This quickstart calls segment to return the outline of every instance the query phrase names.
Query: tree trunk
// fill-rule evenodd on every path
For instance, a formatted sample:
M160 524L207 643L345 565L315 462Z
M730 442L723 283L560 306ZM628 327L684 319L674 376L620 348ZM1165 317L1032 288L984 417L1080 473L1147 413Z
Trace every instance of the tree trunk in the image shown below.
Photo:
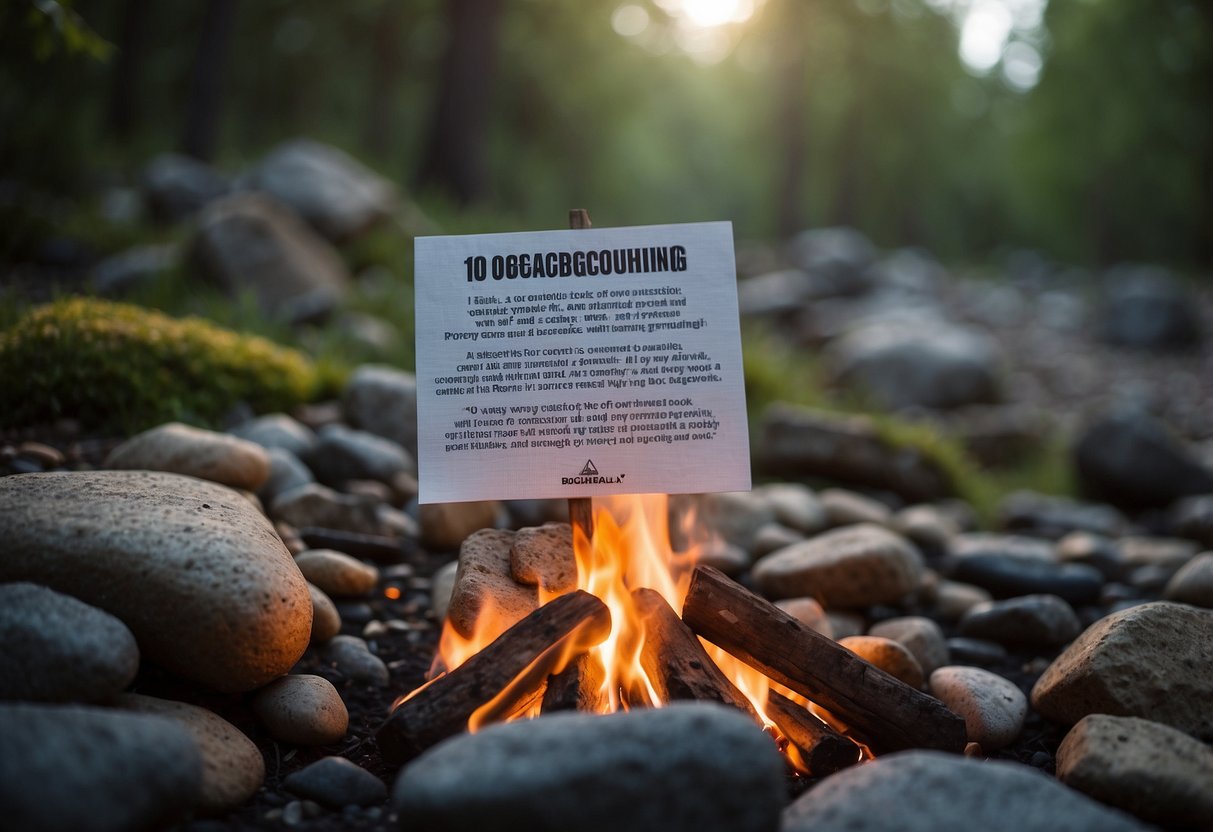
M139 98L139 88L145 50L145 38L148 0L127 0L122 9L117 53L115 61L110 94L108 119L111 133L120 140L129 140L136 130L140 119Z
M236 0L206 0L202 20L202 31L194 61L191 67L182 146L185 153L203 161L210 161L214 157L218 141L222 100L222 78L226 62L226 54L236 14Z
M779 144L778 160L781 167L775 172L779 185L777 232L785 238L803 229L806 224L805 204L807 92L807 68L804 39L808 21L808 0L782 0L782 23L776 36L776 59L778 63L775 135Z
M401 69L400 50L402 7L394 3L386 3L376 23L373 41L373 51L370 82L370 96L366 116L364 142L369 152L380 159L386 158L394 145L395 121L394 116Z

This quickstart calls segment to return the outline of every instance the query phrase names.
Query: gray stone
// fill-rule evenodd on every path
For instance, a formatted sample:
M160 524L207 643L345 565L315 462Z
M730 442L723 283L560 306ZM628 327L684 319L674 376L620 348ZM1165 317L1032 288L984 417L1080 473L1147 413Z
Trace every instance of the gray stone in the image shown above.
M314 483L314 478L309 468L291 452L278 448L271 448L266 451L270 464L269 476L258 491L258 495L266 505L271 505L280 496L297 488Z
M0 584L0 699L56 702L77 701L96 701L125 689L135 677L139 666L139 653L135 638L127 627L114 616L71 597L31 583Z
M1133 569L1144 566L1156 566L1172 575L1191 560L1200 551L1194 542L1182 539L1138 536L1128 536L1118 539L1117 544L1126 568Z
M1103 575L1095 567L1077 563L1058 563L1048 560L1018 556L1011 554L979 554L958 558L954 563L949 577L959 581L976 585L988 590L995 598L1005 598L1031 594L1055 594L1074 605L1092 603L1097 599L1104 582Z
M772 505L757 492L722 492L702 495L699 503L697 520L709 526L727 541L747 551L752 549L756 532L763 526L775 520L775 514Z
M326 549L308 549L295 556L295 562L305 579L331 596L342 597L365 595L375 587L379 579L378 568L336 550Z
M827 525L832 528L863 523L869 523L887 527L891 525L892 513L887 506L875 499L845 489L831 488L820 492L820 499L825 515Z
M910 544L882 527L870 524L860 524L831 531L764 557L753 568L753 580L760 591L772 598L807 596L815 597L828 607L860 607L897 600L917 587L923 568L920 556Z
M1065 784L1109 805L1125 810L1147 821L1160 824L1196 828L1213 828L1213 749L1173 728L1144 719L1093 714L1079 721L1065 737L1057 752L1057 777Z
M285 522L298 528L315 527L362 534L389 537L415 536L417 531L414 523L402 513L381 504L378 500L364 496L342 494L322 485L314 483L295 488L279 494L270 505L270 514L276 521Z
M1197 541L1203 546L1213 548L1213 493L1184 498L1176 503L1169 512L1169 520L1177 535Z
M196 213L208 204L228 192L230 185L227 179L208 165L191 157L172 153L164 153L153 158L142 171L140 179L144 199L151 214L158 219L174 222L185 219Z
M431 578L431 606L435 617L440 623L446 619L454 587L459 565L458 559L441 566Z
M167 718L86 706L0 703L0 814L7 828L32 832L123 832L134 829L165 828L183 817L194 804L202 778L202 759L195 741L184 727Z
M831 832L848 829L857 832L973 832L1051 832L1055 830L1098 830L1102 832L1143 832L1147 828L1132 818L1104 806L1019 763L975 760L933 751L906 751L877 758L873 761L836 773L796 800L783 812L782 832Z
M362 365L357 368L348 381L342 397L342 408L347 421L354 427L391 439L415 455L417 443L416 409L417 405L416 382L414 375L390 366L378 365Z
M302 458L320 481L331 486L339 486L350 480L371 480L390 484L400 474L414 475L416 471L415 461L398 443L369 432L352 429L340 424L331 424L320 429L315 444Z
M270 194L293 210L324 236L336 242L354 237L393 214L396 207L396 191L391 183L338 148L300 137L275 147L250 174L248 185Z
M744 316L759 317L776 317L791 316L801 311L805 303L811 300L814 289L813 278L805 271L798 269L784 269L759 275L739 281L737 285L739 313Z
M964 583L946 580L941 580L936 587L932 605L933 613L943 620L951 622L960 620L966 612L975 606L992 600L990 593L979 587Z
M869 396L880 406L892 409L915 407L946 409L993 401L997 398L1002 359L996 343L986 335L960 326L942 323L927 330L918 325L898 325L885 322L874 322L852 331L829 345L824 356L832 374L839 383Z
M495 830L662 830L666 832L775 832L783 799L783 763L774 746L753 723L735 710L714 704L694 703L603 716L569 713L494 726L444 742L417 758L403 770L393 789L393 803L403 829L428 828Z
M249 800L265 780L265 765L261 752L247 736L226 720L209 710L190 704L136 694L122 694L114 699L115 706L129 711L166 717L173 720L186 729L195 742L202 759L202 774L198 795L194 804L195 811L205 814L219 814L232 810Z
M290 792L334 809L350 805L359 806L369 806L381 803L387 800L387 788L379 778L344 757L329 756L322 758L287 776L282 785Z
M905 508L894 515L890 524L891 528L911 541L928 557L945 554L948 550L952 539L962 531L954 519L934 505L920 504Z
M351 278L338 252L289 209L270 197L254 193L242 193L226 197L209 205L203 213L191 243L191 260L202 273L233 295L251 290L265 315L292 323L323 319L336 308L347 291Z
M313 430L287 414L275 413L261 416L244 422L230 429L228 433L259 445L267 450L280 449L287 451L297 457L301 457L311 449L316 441L316 435Z
M979 639L963 637L947 639L947 645L951 662L959 664L984 665L996 663L1007 657L1008 651L1001 645L995 642Z
M1082 628L1078 616L1068 603L1056 595L1036 594L974 605L960 620L958 629L961 635L993 641L1010 646L1037 647L1054 647L1064 645L1078 636Z
M1022 559L1052 562L1056 558L1053 544L1038 538L1021 535L1009 535L979 532L971 532L955 536L951 542L950 553L954 558L967 558L975 556L989 555L1008 556Z
M1095 567L1109 580L1116 580L1122 577L1126 570L1126 565L1123 553L1115 540L1087 532L1077 531L1066 535L1056 543L1056 556L1060 563L1080 563Z
M106 458L104 468L115 469L161 471L191 476L255 492L269 476L269 460L264 450L253 443L230 436L177 423L167 423L134 436L114 449Z
M1119 537L1129 524L1123 514L1113 507L1105 504L1085 502L1027 491L1017 491L1004 498L999 504L999 513L1002 526L1007 530L1056 540L1072 532L1086 532L1107 537Z
M345 704L332 684L322 677L304 674L283 676L256 692L250 702L255 715L271 736L280 741L301 746L329 745L340 741L348 731L349 717Z
M0 581L33 581L74 596L116 615L133 632L143 656L176 673L223 691L248 691L287 671L305 651L311 635L312 605L303 577L270 523L233 490L193 478L164 473L104 471L18 475L0 478L0 539L5 540L5 556L0 559Z
M864 634L866 623L862 616L851 612L831 610L826 612L826 616L829 627L833 634L832 637L837 640L851 636Z
M1164 589L1164 597L1169 600L1207 608L1213 608L1213 552L1205 552L1196 556L1178 571L1170 580Z
M386 687L390 682L390 674L384 662L370 651L369 647L363 639L347 635L337 635L326 643L322 652L322 659L353 682L378 687Z
M311 638L311 644L322 643L336 636L340 631L342 621L333 600L319 588L309 582L308 589L312 600L313 610L313 622Z
M824 506L813 490L803 484L793 483L772 483L761 486L756 490L769 505L774 513L774 519L780 524L807 536L825 530L827 523Z
M490 529L495 527L500 505L497 501L472 501L460 503L433 503L420 505L418 514L422 544L430 550L440 552L457 550L470 535L482 529Z
M806 230L794 236L787 246L786 255L791 264L809 274L812 283L806 296L813 299L827 297L863 295L874 287L877 251L870 241L858 230L847 227L831 227Z
M890 639L877 636L851 636L838 640L840 644L861 658L916 689L922 688L925 678L922 668L918 661L905 645Z
M945 636L937 623L923 616L906 616L886 620L872 626L869 631L869 635L883 637L899 642L908 648L918 661L925 675L929 677L935 669L948 663L949 658Z
M152 285L177 263L180 255L179 246L172 244L136 246L105 258L91 269L89 278L92 289L98 294L109 297L119 296L136 289Z
M1198 344L1203 334L1198 300L1168 271L1159 267L1121 265L1109 272L1100 285L1106 286L1106 296L1101 310L1100 335L1105 342L1134 349L1157 350L1186 349Z
M578 574L577 565L573 550L573 534L569 523L550 523L537 527L526 527L517 531L512 542L510 554L511 575L518 583L538 587L541 597L547 598L569 592L577 588Z
M479 629L496 636L538 607L537 587L523 585L513 579L511 568L511 554L514 532L505 530L484 529L469 536L461 546L458 569L447 613L449 621L460 635L470 637Z
M968 741L977 743L987 752L1003 748L1014 742L1022 729L1028 708L1027 699L1016 685L999 675L976 667L958 666L939 667L930 675L929 688L932 695L965 720Z
M1167 427L1141 409L1125 408L1108 413L1086 426L1079 434L1072 451L1080 485L1094 497L1128 508L1166 506L1185 497L1213 492L1213 471L1199 459L1194 450L1171 433Z
M762 472L791 479L818 477L895 493L910 502L927 502L952 495L954 490L948 475L936 462L920 451L908 446L895 446L880 434L871 420L862 416L845 416L776 402L765 410L758 433L759 440L755 448L756 465Z
M1090 713L1145 717L1172 726L1207 742L1213 741L1213 710L1207 706L1213 698L1213 674L1200 671L1213 666L1213 611L1163 601L1139 605L1104 617L1086 630L1047 669L1033 687L1031 701L1034 709L1050 720L1070 725Z
M777 523L769 523L756 530L751 549L754 558L759 558L776 551L804 541L806 537L798 531ZM715 547L714 551L719 553L723 550L725 558L740 564L742 572L748 568L751 560L750 553L734 545L722 541L722 546ZM709 553L714 550L710 548Z

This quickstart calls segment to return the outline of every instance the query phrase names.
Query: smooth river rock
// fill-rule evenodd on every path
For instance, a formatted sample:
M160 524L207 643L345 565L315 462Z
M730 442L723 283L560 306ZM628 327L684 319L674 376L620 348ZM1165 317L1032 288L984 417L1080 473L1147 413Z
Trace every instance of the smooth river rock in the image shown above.
M27 832L124 832L141 829L166 828L194 806L202 776L202 759L195 742L186 728L167 718L89 706L0 703L0 819L5 828Z
M251 690L288 671L305 651L311 634L312 606L306 583L269 521L236 492L216 484L168 473L107 471L34 474L0 477L0 581L33 581L74 596L117 616L134 634L143 656L178 674L222 691Z
M1018 736L1023 726L1028 707L1027 699L1015 684L1001 676L980 668L964 666L949 666L939 668L930 675L929 688L932 695L965 720L968 741L979 743L984 751L998 750L1011 744Z
M1164 597L1169 600L1207 608L1213 608L1213 552L1204 552L1191 559L1188 563L1178 570L1165 587Z
M1167 724L1206 742L1213 742L1213 673L1213 611L1170 602L1152 602L1108 615L1084 631L1046 670L1034 686L1031 697L1033 708L1048 719L1070 725L1091 713L1136 716Z
M382 780L344 757L328 756L310 764L286 777L283 784L286 789L301 797L315 801L331 808L338 809L348 805L367 806L384 802L387 797L387 789Z
M21 582L0 585L0 700L16 700L58 702L99 700L125 689L135 677L139 667L139 652L135 637L123 623L112 615L69 596L35 584Z
M921 689L925 680L922 668L918 661L906 646L891 639L875 636L851 636L839 640L839 644L865 660L914 688Z
M306 674L282 676L258 691L251 700L253 712L272 737L283 742L304 746L327 745L338 742L346 735L349 723L348 709L332 684L322 677Z
M1056 647L1073 640L1082 630L1079 618L1071 606L1062 599L1053 595L1027 595L1000 601L980 603L969 609L959 622L959 631L962 636L990 640L1004 645L1038 647Z
M946 639L942 630L936 622L924 616L904 616L885 620L871 627L869 635L893 640L905 646L918 661L924 674L929 677L934 670L948 662L949 657Z
M338 551L329 549L310 549L299 553L295 558L295 562L304 577L327 594L336 597L361 596L371 591L379 581L379 572L376 567Z
M923 570L921 557L911 544L888 530L873 524L864 523L834 530L768 555L756 563L752 573L755 584L764 595L774 599L802 596L814 597L827 607L859 607L898 600L917 586Z
M257 444L232 436L176 423L167 423L134 436L114 449L105 460L104 467L110 469L161 471L187 475L250 491L257 491L269 476L270 462L265 450Z
M773 743L742 714L717 704L694 703L603 716L564 712L534 720L495 725L473 735L463 735L435 746L406 767L395 784L392 799L403 829L539 830L705 832L775 832L784 800L784 765Z

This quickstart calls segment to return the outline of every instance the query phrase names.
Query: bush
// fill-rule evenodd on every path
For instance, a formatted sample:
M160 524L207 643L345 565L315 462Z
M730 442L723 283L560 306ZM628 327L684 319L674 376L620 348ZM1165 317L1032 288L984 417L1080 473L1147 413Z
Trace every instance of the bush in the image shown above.
M42 424L64 417L76 418L84 428L134 432L172 419L214 427L239 402L258 412L278 411L315 397L321 387L321 376L307 357L262 338L238 334L197 318L178 319L135 306L84 298L67 298L31 310L0 336L0 425L8 427Z

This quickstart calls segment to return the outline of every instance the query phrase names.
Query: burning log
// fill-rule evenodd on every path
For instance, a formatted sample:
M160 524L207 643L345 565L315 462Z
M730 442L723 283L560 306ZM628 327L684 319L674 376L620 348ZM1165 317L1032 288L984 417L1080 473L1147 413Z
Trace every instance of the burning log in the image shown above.
M795 749L800 762L807 768L809 774L816 777L826 776L858 762L861 752L856 744L824 723L805 708L772 689L768 694L766 714Z
M696 700L720 702L738 708L760 723L758 715L750 702L713 662L694 633L677 615L660 593L648 588L640 588L632 592L636 610L643 625L644 641L640 656L642 666L663 703L678 700Z
M961 753L967 740L964 721L934 698L903 683L806 626L771 603L750 592L715 569L701 566L696 568L684 604L683 619L693 631L778 682L812 700L846 723L877 753L918 747Z
M607 711L608 700L603 691L605 672L601 662L587 654L583 654L558 673L549 677L542 702L542 713L573 710L594 713Z
M475 715L478 724L510 715L539 697L545 677L561 670L570 658L605 640L610 631L610 612L604 603L588 593L577 591L555 599L524 617L466 662L417 690L394 709L377 732L378 745L386 760L401 764L438 742L465 730Z

